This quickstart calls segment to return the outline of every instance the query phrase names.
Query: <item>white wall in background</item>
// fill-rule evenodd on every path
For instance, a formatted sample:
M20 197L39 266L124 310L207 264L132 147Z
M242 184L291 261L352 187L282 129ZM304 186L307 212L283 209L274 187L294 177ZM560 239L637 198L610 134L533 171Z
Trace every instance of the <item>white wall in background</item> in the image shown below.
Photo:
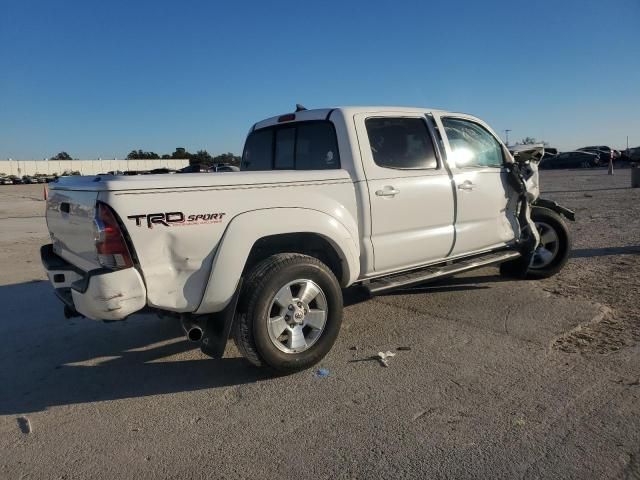
M70 171L80 171L82 175L94 175L100 173L105 173L118 170L124 171L131 170L149 170L157 168L168 168L177 170L189 165L189 160L183 159L127 160L100 159L96 160L52 160L48 161L44 160L0 160L0 173L21 176L25 175L44 174L50 175L55 174L61 175L65 170Z

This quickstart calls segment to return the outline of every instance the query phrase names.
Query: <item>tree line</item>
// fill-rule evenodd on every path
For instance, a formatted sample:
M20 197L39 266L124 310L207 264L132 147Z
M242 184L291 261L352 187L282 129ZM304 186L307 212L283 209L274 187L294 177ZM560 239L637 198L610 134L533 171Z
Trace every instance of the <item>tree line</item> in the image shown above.
M151 151L133 150L127 155L126 159L188 159L191 164L205 164L210 165L224 163L239 166L241 157L229 152L214 156L210 154L205 150L199 150L195 153L191 153L183 148L177 148L172 154L166 154L160 155Z
M239 166L241 157L229 152L214 156L210 154L205 150L199 150L195 153L191 153L183 148L177 148L172 154L166 154L160 155L151 151L133 150L127 155L126 159L130 160L141 159L188 159L191 164L203 164L210 165L223 163L232 165ZM72 160L72 156L63 150L49 159L52 160Z
M527 136L519 141L520 142L516 142L516 145L521 145L542 144L545 146L547 146L550 144L546 141L542 140L537 140L536 138Z

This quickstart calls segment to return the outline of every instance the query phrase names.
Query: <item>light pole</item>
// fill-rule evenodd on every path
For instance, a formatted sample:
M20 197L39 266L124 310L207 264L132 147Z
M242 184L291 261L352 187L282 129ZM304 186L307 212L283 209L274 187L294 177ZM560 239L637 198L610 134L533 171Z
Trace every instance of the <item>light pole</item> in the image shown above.
M510 129L505 129L505 135L506 139L505 141L507 148L509 145L509 132L513 130Z

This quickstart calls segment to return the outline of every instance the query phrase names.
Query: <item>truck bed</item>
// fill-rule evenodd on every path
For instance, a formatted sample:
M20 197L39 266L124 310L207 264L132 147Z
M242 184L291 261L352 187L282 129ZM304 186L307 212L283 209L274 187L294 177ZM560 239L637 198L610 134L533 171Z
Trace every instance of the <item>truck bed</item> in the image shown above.
M94 212L98 201L112 208L124 230L147 289L147 304L152 307L179 312L193 312L199 308L209 281L218 245L230 225L248 213L270 208L284 209L293 208L325 213L344 222L357 239L357 217L354 185L348 172L341 170L314 171L227 172L216 174L168 174L162 175L65 177L51 184L46 216L53 243L54 252L73 265L87 272L100 267L94 247ZM216 285L216 291L222 292L228 285ZM207 305L209 310L222 307L216 303Z

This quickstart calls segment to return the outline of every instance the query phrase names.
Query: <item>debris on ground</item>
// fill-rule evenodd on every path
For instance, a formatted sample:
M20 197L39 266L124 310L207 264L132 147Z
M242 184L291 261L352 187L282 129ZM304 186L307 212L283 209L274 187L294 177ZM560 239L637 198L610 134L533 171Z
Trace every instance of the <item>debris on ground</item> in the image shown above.
M615 382L626 386L639 386L640 384L640 378L632 380L626 379L621 378Z
M396 354L390 351L386 351L388 352L378 352L377 357L382 365L385 367L389 367L388 360L388 359L395 356Z
M315 376L319 378L324 378L329 376L329 370L325 368L320 368L315 372Z
M30 422L28 418L23 416L17 418L18 427L20 428L21 432L25 434L29 434L32 433L32 430Z
M429 413L429 411L425 410L421 410L413 415L412 420L415 421Z
M378 361L382 366L386 367L390 366L388 362L390 358L395 356L397 354L389 350L385 352L379 352L375 355L359 359L357 358L349 361L350 363L353 362L374 361ZM397 351L407 351L411 350L411 347L408 347L397 347Z
M398 349L396 350L401 351L411 351L411 347L407 346L401 346L396 348Z

